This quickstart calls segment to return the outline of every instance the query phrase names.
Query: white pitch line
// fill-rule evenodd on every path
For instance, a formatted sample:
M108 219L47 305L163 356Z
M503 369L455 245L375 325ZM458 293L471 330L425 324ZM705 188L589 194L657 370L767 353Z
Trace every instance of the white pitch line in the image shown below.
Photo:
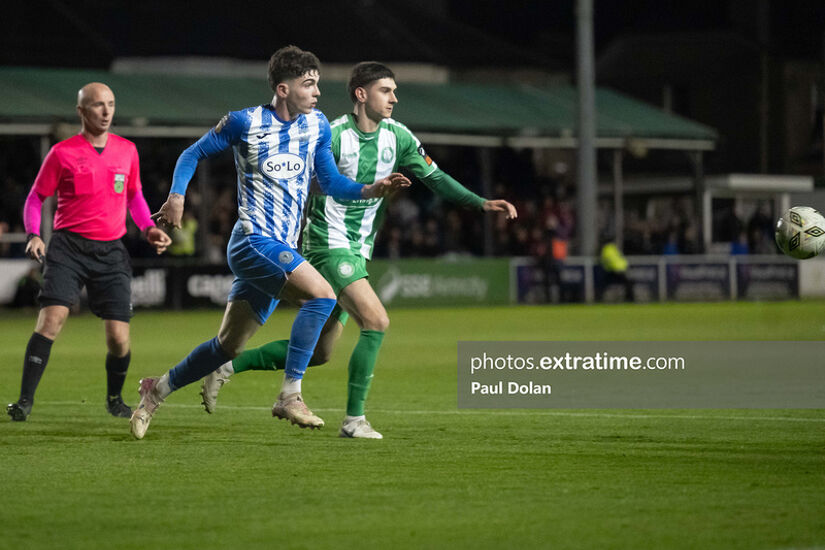
M518 416L549 416L636 419L675 419L698 420L740 420L751 421L755 420L789 422L802 422L825 423L825 417L819 418L808 418L773 416L697 415L678 415L635 413L602 413L574 412L558 410L527 410L521 409L515 410L503 409L433 410L373 409L369 409L371 413L382 414L439 415L456 415L479 416L501 415ZM63 401L47 402L38 401L37 406L48 405L60 406L95 405L89 402ZM223 405L217 409L238 410L269 411L272 407ZM164 408L202 409L202 405L167 403L163 403ZM344 412L343 408L321 408L313 407L313 410L325 412Z

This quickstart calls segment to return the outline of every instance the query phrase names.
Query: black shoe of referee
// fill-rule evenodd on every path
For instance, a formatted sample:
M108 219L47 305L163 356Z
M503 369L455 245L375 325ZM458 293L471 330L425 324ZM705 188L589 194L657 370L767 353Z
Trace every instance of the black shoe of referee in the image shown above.
M112 416L122 418L130 418L132 414L131 408L125 404L120 395L107 397L106 408L107 410Z
M26 421L32 409L32 403L26 399L22 399L7 405L7 412L13 421Z

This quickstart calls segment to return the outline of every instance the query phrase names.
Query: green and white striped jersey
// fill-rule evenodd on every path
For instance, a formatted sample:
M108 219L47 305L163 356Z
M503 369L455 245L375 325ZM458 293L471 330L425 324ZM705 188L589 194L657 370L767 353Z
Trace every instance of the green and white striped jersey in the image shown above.
M354 181L364 184L371 184L403 168L419 179L424 179L437 170L437 166L424 151L419 141L407 127L392 119L382 119L376 132L366 133L359 130L352 114L347 114L331 122L332 140L332 149L339 171ZM383 198L355 200L337 200L314 189L308 200L307 221L303 237L303 249L306 253L329 249L346 249L371 259L375 237L383 219L385 204Z

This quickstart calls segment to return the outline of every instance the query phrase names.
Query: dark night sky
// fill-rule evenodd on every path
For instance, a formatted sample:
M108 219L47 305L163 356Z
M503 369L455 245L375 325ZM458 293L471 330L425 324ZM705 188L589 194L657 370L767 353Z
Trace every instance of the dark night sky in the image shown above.
M344 3L318 0L286 1L243 0L222 4L202 3L193 11L191 2L152 0L31 0L15 3L0 39L0 64L106 68L116 56L195 55L260 59L288 42L314 51L326 62L350 62L366 58L378 58L388 61L418 61L452 66L538 64L560 67L572 66L574 48L575 0L551 1L451 0L424 2L441 7L441 16L431 15L412 0L356 0ZM595 0L595 31L597 51L621 35L685 31L734 30L756 41L758 0ZM825 3L821 0L769 1L769 52L780 56L822 59L825 36Z
M626 34L635 34L738 29L746 35L756 38L758 0L622 0L614 1L594 0L594 28L597 49L607 46L613 39ZM520 2L518 10L506 9L512 2L479 2L472 0L450 0L450 15L488 32L492 32L515 44L527 47L568 43L572 52L575 12L575 1L555 2ZM825 3L821 0L790 0L785 2L769 1L768 22L772 49L778 54L794 57L821 57L825 40Z

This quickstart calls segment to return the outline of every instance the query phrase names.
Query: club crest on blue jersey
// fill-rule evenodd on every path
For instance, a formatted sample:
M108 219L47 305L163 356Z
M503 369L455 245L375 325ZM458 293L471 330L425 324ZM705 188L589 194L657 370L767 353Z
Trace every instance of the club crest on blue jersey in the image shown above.
M279 262L285 265L289 264L294 260L294 256L291 252L287 251L283 251L279 254L278 258Z

